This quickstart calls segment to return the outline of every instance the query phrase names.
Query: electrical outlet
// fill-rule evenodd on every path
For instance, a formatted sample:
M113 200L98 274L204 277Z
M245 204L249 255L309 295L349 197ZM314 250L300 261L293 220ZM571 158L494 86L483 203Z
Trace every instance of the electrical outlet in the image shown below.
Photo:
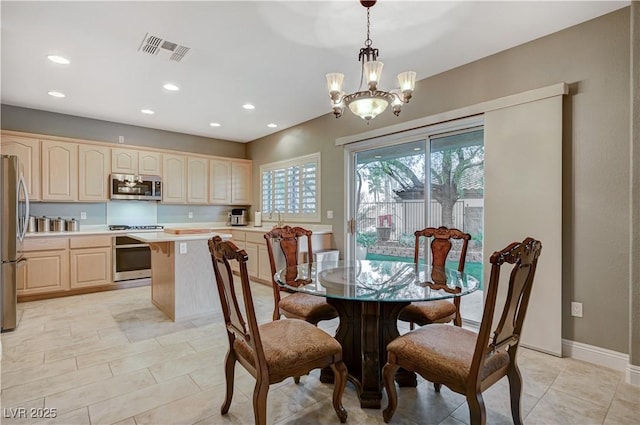
M327 219L333 219L333 210L327 210Z
M571 302L571 316L576 317L583 317L583 307L582 303L576 302Z
M125 140L124 136L118 136L118 143L123 144Z
M183 242L179 243L179 250L180 254L186 254L187 252L187 244L186 242Z
M194 212L190 211L188 213L188 218L191 219L193 218L193 213Z
M80 219L82 220L86 220L87 218L87 213L83 211L81 212L80 213Z

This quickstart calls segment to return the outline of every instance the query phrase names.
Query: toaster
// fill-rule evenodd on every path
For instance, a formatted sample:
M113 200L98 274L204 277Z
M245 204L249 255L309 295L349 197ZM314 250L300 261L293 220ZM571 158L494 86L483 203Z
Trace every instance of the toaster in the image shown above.
M245 226L248 224L247 221L247 210L245 209L232 209L230 215L230 224L233 226Z

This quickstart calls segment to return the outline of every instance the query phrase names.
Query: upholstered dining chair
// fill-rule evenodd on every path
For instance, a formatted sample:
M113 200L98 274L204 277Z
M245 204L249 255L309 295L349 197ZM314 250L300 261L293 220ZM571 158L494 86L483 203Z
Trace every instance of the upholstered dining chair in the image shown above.
M284 226L274 228L264 235L270 263L274 301L273 320L277 320L282 316L304 320L315 325L320 321L336 318L338 314L334 307L328 304L325 298L302 293L294 293L282 298L280 293L286 290L276 283L273 277L277 271L274 249L274 245L278 244L284 257L286 266L294 266L298 264L299 242L301 237L306 236L307 244L308 262L313 263L311 235L312 231L297 227Z
M435 324L414 330L394 340L387 345L388 360L383 369L383 381L389 402L383 413L384 421L389 423L397 407L397 394L394 379L395 373L400 367L418 373L427 380L444 384L452 390L465 396L469 407L471 425L483 425L487 422L482 392L506 375L509 382L512 418L515 425L522 425L520 404L522 382L516 356L539 256L541 251L541 242L527 237L522 243L515 242L500 251L494 252L490 258L491 270L482 320L477 334L461 327ZM498 324L493 329L493 322L501 270L501 266L506 263L513 265L508 283L506 300Z
M339 343L327 333L315 326L302 320L288 319L273 321L258 325L256 317L246 264L248 257L244 250L240 250L230 241L225 242L218 236L208 241L229 344L229 348L225 360L226 396L221 409L221 414L226 414L230 407L234 389L234 373L236 361L240 363L256 380L253 396L253 404L255 425L263 425L267 423L267 395L270 384L278 383L289 377L297 377L317 368L331 367L334 373L333 406L341 423L345 423L348 415L341 402L347 379L347 369L342 360L342 349ZM243 303L239 302L233 281L230 261L238 261L239 267Z
M462 240L461 250L457 268L459 272L464 272L468 242L471 238L471 235L454 228L449 228L442 226L437 228L429 227L415 232L414 263L418 263L420 246L422 237L431 239L430 247L432 256L432 266L444 267L448 255L452 247L451 239ZM454 297L453 302L446 300L438 300L412 303L401 311L399 315L399 320L409 322L412 331L415 323L421 326L434 323L447 323L453 320L454 324L458 326L463 325L460 313L460 297Z

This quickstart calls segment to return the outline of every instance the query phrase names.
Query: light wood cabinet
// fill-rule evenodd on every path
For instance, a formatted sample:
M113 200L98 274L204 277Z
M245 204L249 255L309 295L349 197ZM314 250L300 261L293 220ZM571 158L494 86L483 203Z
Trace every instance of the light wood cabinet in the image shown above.
M153 175L162 176L162 154L158 152L142 151L138 151L138 173L142 175Z
M250 161L235 161L231 160L212 159L210 162L210 184L209 202L213 204L232 205L251 205L252 201L252 173L251 169L252 165Z
M188 157L187 164L187 203L207 204L209 195L209 181L208 177L209 171L209 161L207 158L195 157Z
M118 174L145 175L162 175L162 154L158 152L147 151L129 148L111 148L111 173Z
M2 134L0 142L0 152L4 155L14 155L18 156L20 164L20 171L24 176L30 200L35 201L40 200L40 143L39 139L26 137L16 136L6 134Z
M187 184L186 161L186 157L181 155L177 155L163 154L163 203L185 203L187 198L186 194Z
M211 159L209 162L209 185L210 189L209 198L209 203L214 204L229 205L231 202L231 164L229 161L218 159Z
M67 244L68 238L39 238L36 240L26 240L24 246L24 257L27 261L25 266L20 268L18 276L19 280L18 291L18 295L26 295L62 291L69 289L69 260Z
M264 281L271 282L272 278L270 265L267 247L266 248L266 242L263 244L258 246L258 278Z
M123 148L111 148L111 173L118 174L129 174L138 175L138 167L139 163L138 150Z
M111 247L99 247L97 248L71 249L70 254L70 287L73 288L110 284L112 281L112 276L111 263L112 251Z
M231 204L238 205L251 205L252 201L252 166L251 162L231 162Z
M78 145L79 158L78 201L99 201L104 202L109 199L109 169L111 161L111 151L108 147L89 145Z
M44 140L41 140L42 191L42 200L59 201L73 201L77 200L78 194L78 145L74 143Z

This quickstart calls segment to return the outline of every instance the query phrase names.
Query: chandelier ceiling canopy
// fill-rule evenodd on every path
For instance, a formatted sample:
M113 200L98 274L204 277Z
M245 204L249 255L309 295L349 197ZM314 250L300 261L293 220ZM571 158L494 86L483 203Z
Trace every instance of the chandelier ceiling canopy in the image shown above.
M361 73L360 86L357 92L346 94L342 89L344 74L340 73L332 73L326 74L326 78L334 115L338 118L342 115L345 104L355 114L368 121L382 113L390 103L396 116L400 114L402 105L409 102L415 86L416 72L412 71L401 72L398 76L399 88L388 91L379 90L377 86L381 76L383 63L377 60L379 53L378 49L372 47L372 41L370 37L370 8L375 5L376 1L368 1L360 0L361 5L367 9L367 36L364 47L360 49L358 59L361 64ZM362 85L366 78L368 90L362 90Z

